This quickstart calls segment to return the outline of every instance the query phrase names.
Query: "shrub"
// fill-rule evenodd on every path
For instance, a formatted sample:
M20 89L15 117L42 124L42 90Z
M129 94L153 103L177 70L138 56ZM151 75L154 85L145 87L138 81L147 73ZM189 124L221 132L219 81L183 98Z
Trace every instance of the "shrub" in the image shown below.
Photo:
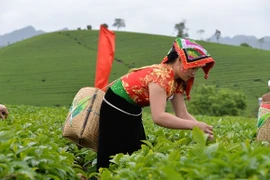
M244 93L240 92L238 92L228 89L222 88L224 89L216 89L218 88L214 86L210 86L203 85L195 87L194 88L192 94L192 99L191 101L187 103L188 111L194 114L200 114L214 116L225 116L223 115L237 116L242 115L243 111L245 110L247 106Z

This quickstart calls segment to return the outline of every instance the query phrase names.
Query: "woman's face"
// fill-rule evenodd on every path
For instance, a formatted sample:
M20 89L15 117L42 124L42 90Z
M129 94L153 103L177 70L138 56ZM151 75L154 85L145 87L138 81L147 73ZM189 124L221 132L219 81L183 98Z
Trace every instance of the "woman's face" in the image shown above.
M199 67L191 68L187 69L183 69L183 67L181 63L181 61L177 61L179 62L178 67L178 71L177 73L179 77L180 78L185 81L188 81L190 78L195 77L197 70L198 72Z
M188 81L190 78L195 77L196 73L200 67L198 67L187 69L183 69L183 65L181 64L181 60L178 58L176 62L175 62L173 66L174 66L175 78L176 79L180 78L185 81Z
M182 69L180 69L179 74L179 76L182 80L187 81L191 78L194 77L195 77L196 73L199 68L197 66L196 68L192 68L184 70Z

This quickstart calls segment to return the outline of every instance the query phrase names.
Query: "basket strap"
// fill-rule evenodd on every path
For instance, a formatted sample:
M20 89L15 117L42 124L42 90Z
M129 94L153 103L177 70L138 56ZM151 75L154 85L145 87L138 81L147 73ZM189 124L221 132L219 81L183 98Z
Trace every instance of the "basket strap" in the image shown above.
M90 113L92 110L93 105L95 100L97 96L97 94L99 90L97 89L96 89L92 97L90 106L89 107L87 110L87 114L86 114L82 129L81 128L80 137L81 137L85 129L86 124L87 124Z
M140 116L142 113L142 108L141 111L139 114L133 114L125 111L115 106L106 100L104 96L103 98L104 103L105 102L112 107L121 112L128 115L133 116Z
M118 78L116 79L104 87L100 89L103 90L105 92L108 88L109 87L115 82L119 79L121 78Z

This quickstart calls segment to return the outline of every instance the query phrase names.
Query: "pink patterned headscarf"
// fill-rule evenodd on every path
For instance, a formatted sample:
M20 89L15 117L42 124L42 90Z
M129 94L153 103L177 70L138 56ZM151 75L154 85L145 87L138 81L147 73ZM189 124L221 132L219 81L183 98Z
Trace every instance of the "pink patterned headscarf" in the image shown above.
M198 67L202 67L203 70L205 74L205 79L209 78L208 77L208 74L211 68L214 66L215 62L214 60L206 50L194 40L188 39L176 38L174 42L172 47L168 53L169 55L172 51L176 51L177 55L180 57L182 65L183 65L183 69L186 69ZM194 77L193 77L186 82L186 92L187 98L189 101L190 97L190 94L191 88L194 82ZM168 60L168 56L166 56L161 63L166 63Z

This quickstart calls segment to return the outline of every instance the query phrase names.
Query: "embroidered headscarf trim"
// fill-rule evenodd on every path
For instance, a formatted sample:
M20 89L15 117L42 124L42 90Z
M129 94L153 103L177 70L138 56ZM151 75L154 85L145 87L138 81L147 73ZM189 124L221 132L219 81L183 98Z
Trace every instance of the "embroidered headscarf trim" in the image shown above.
M203 70L205 74L205 80L206 78L207 80L210 69L214 66L215 62L214 60L206 50L194 40L188 39L176 38L173 44L173 46L169 51L166 57L165 57L161 63L165 63L169 60L168 58L168 54L169 54L173 51L176 51L177 55L180 57L182 65L183 65L183 69L186 69L198 67L202 67ZM190 94L191 88L194 82L194 77L189 79L186 83L186 90L187 99L189 100L190 98Z

